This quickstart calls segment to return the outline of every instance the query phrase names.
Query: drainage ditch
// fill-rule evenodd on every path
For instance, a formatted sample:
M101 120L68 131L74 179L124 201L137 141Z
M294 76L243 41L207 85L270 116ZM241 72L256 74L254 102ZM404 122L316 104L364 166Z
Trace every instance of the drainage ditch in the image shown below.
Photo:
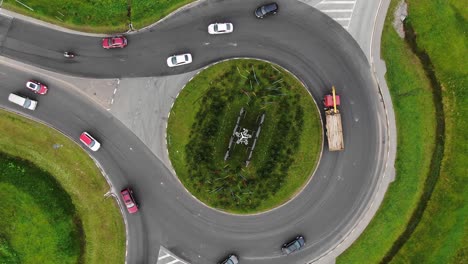
M417 35L411 23L410 19L406 19L404 23L405 39L406 42L410 47L413 53L417 56L421 63L424 71L429 80L433 94L433 99L435 107L436 123L436 141L434 151L431 158L430 170L425 183L423 193L414 212L413 213L405 230L394 243L392 247L384 257L380 263L385 264L389 263L408 240L414 232L421 220L424 212L430 199L440 174L441 166L444 153L445 137L445 119L442 100L442 88L436 76L433 65L429 56L426 52L417 45Z

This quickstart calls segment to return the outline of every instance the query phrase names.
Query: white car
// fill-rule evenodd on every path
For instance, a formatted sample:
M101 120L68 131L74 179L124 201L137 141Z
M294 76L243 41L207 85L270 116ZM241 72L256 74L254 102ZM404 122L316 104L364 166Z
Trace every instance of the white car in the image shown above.
M208 33L211 34L223 34L232 33L233 31L233 24L231 23L213 23L215 24L210 24L208 27Z
M187 54L174 55L168 58L167 60L167 64L169 67L173 67L183 65L188 64L192 62L192 55L189 53L185 53Z
M80 141L93 151L98 151L101 146L101 144L87 132L82 132L79 139L80 139Z

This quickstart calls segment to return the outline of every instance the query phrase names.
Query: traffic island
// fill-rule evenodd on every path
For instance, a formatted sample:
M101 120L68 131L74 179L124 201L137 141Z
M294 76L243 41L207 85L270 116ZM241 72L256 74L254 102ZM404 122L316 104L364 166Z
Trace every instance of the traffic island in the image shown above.
M257 213L272 209L288 201L304 187L311 177L319 159L322 148L322 129L318 109L312 97L298 79L279 66L267 62L249 59L236 59L216 64L202 71L189 82L177 97L170 114L167 131L167 142L170 160L178 177L187 190L206 205L231 213L248 214Z

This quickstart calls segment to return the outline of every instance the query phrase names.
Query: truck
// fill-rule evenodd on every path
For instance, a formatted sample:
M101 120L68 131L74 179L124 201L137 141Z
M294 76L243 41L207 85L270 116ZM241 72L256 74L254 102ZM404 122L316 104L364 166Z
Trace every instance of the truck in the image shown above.
M325 107L326 125L326 133L328 140L329 151L340 151L344 149L343 133L342 128L342 124L340 112L337 107L340 105L340 96L336 94L335 88L333 85L332 89L332 93L324 96L323 103Z

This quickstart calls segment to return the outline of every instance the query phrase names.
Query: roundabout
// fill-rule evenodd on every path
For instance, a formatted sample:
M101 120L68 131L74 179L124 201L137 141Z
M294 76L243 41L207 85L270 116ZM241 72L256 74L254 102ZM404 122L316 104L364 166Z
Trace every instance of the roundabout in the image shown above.
M88 77L125 77L173 75L200 69L219 60L237 57L251 57L270 61L292 72L307 88L317 103L334 85L342 98L341 103L345 150L341 152L329 152L325 144L320 162L312 179L299 195L283 206L260 215L236 216L219 212L197 202L174 177L170 168L158 158L134 134L112 115L74 93L65 85L56 83L55 91L51 90L33 115L76 139L82 127L92 132L102 142L102 149L92 156L101 164L116 190L130 183L141 205L141 213L127 217L128 226L128 263L154 263L157 259L158 248L162 245L190 263L215 263L230 253L237 253L241 263L303 263L320 260L339 246L354 229L370 205L385 166L386 132L386 118L376 84L372 78L368 62L354 39L336 23L318 11L299 2L279 1L280 11L276 16L258 20L251 14L259 2L234 0L228 1L206 1L173 16L146 31L128 35L129 47L110 53L104 53L94 45L100 39L66 34L32 25L21 25L21 21L13 20L2 43L2 55L36 65L51 70ZM206 25L221 18L231 21L236 29L231 35L210 37L206 31ZM167 55L189 51L193 54L193 63L187 66L171 69L166 66ZM306 238L306 245L300 252L286 257L281 254L281 245L300 234ZM65 63L55 57L57 52L67 46L78 45L77 51L80 55L74 63ZM1 90L3 98L15 88L13 73L12 81ZM180 91L181 87L172 87ZM324 121L324 112L320 112Z

